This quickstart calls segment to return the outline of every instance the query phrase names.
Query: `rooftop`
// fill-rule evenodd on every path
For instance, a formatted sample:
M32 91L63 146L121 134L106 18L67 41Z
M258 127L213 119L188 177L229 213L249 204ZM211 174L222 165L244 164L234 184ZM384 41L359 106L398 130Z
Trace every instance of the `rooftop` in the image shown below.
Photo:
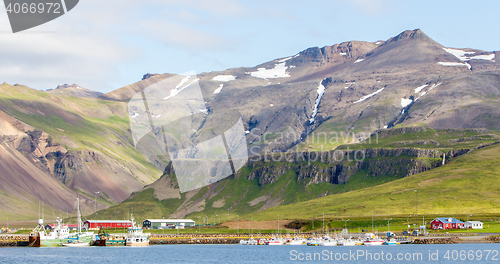
M435 218L438 220L444 223L462 223L463 225L463 222L454 218L448 217L450 218Z
M155 222L165 223L180 222L196 222L190 219L147 219L144 221Z
M131 223L129 224L133 223L129 220L97 220L97 223ZM87 220L84 222L95 223L96 223L96 220Z

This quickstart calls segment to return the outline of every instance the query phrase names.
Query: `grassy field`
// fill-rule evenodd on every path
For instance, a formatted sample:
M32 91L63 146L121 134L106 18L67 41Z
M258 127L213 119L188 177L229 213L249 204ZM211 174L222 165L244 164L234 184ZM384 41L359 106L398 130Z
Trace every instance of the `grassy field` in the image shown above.
M292 170L277 178L275 182L260 186L257 179L251 180L246 179L251 172L249 167L243 167L240 177L224 179L218 187L205 186L189 200L194 201L202 197L213 188L221 188L221 191L205 199L205 206L201 211L192 213L185 216L195 220L199 217L215 215L234 218L238 215L244 219L257 219L268 220L277 215L272 208L262 212L256 212L270 199L281 200L286 212L282 215L290 219L309 219L315 215L325 213L329 219L338 216L358 216L369 215L373 209L375 215L396 215L413 214L415 210L415 189L419 189L418 196L421 204L419 212L429 214L444 212L455 205L471 212L485 212L494 206L496 199L500 197L493 187L499 181L496 176L498 172L494 167L497 147L491 147L453 160L442 168L403 179L394 175L379 175L375 177L367 177L367 171L360 170L348 179L348 183L335 185L326 182L315 184L306 184L299 182L297 174ZM496 134L487 134L469 131L441 131L428 129L424 132L410 133L381 138L378 142L348 145L351 149L380 147L389 148L401 147L403 141L410 142L418 140L432 140L441 145L430 144L422 147L447 151L453 149L469 148L491 143L498 139ZM166 218L175 211L178 206L185 202L185 195L181 194L181 199L169 199L160 201L154 197L152 189L147 189L133 195L122 203L100 212L99 217L106 218L128 218L132 210L138 219L155 218ZM480 187L495 194L486 199L487 207L481 208L484 203L481 192L475 188L470 190L465 186L476 182L492 185ZM485 166L479 180L475 176L475 170L482 161ZM460 199L457 204L456 198L465 198L473 190L475 196L474 200ZM305 201L333 193L327 197L316 200L310 204ZM310 163L324 169L326 164L319 162ZM268 198L249 206L255 199L260 197ZM274 163L266 166L286 166L290 164ZM223 201L223 205L213 206L217 201ZM405 158L401 156L384 158L398 159ZM291 164L292 166L302 166L306 164ZM427 203L432 207L426 209ZM395 184L389 183L396 180Z
M340 194L336 194L304 202L276 207L249 215L242 216L246 219L251 217L255 220L265 220L274 219L279 214L281 218L292 219L308 219L320 217L323 213L329 218L356 216L370 216L372 211L375 215L391 216L396 215L427 214L448 216L452 215L475 214L500 214L500 165L500 145L495 145L458 157L446 165L429 171L375 186Z
M467 149L473 148L483 144L489 144L500 140L500 138L496 132L482 133L470 131L449 131L426 128L426 131L415 133L396 134L389 137L381 137L376 134L365 141L360 143L342 146L340 149L346 149L348 148L353 150L357 149L376 148L409 148L432 149L438 150L445 152L452 150Z
M356 137L369 137L369 132L360 131L356 133L351 132L347 133L345 131L329 130L333 128L328 124L323 124L320 128L309 135L304 142L300 143L297 148L300 150L317 151L323 151L332 150L336 148L343 149L348 148L352 150L374 148L410 148L433 149L439 150L445 152L452 150L463 149L469 149L482 144L488 144L500 140L497 130L486 133L482 133L470 131L449 131L426 128L426 131L415 133L395 134L389 137L382 137L375 135L362 142L358 143Z

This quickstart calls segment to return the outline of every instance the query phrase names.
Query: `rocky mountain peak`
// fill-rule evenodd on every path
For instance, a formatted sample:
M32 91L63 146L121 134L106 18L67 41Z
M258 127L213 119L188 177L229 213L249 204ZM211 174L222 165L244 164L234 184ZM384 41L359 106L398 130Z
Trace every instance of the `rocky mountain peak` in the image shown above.
M391 42L407 40L415 40L430 41L434 41L429 37L420 29L416 29L414 30L407 30L394 37L389 39L387 42Z
M64 85L59 85L54 89L63 89L72 88L77 89L81 89L83 88L76 84L68 85L70 84L62 84Z
M158 74L147 73L145 74L144 74L141 80L145 80L153 76L160 75Z
M90 90L82 87L76 84L68 85L70 84L62 84L64 85L59 85L54 89L48 89L47 92L53 94L62 94L80 97L88 97L95 98L103 94L100 92Z

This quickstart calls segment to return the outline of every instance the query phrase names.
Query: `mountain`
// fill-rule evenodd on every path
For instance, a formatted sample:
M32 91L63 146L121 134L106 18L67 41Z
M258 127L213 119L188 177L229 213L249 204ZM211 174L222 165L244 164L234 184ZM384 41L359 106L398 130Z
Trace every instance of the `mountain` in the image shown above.
M329 197L328 202L336 199L331 197L352 197L346 194L355 191L360 194L367 188L393 183L397 185L402 179L411 178L427 171L433 171L441 166L445 155L447 164L454 164L455 160L463 160L462 155L471 156L480 149L500 143L500 136L485 129L431 129L423 127L407 127L384 130L374 133L369 141L345 146L334 151L295 153L277 153L266 156L253 156L240 172L233 176L208 186L184 193L180 193L172 165L168 166L163 176L153 184L147 186L141 191L133 194L124 202L97 213L103 217L110 218L118 216L125 217L133 207L134 215L141 218L182 217L196 218L206 215L217 215L246 216L262 215L261 219L272 220L271 214L283 206L287 208L295 208L309 200L314 201L320 197ZM286 214L290 219L301 218L302 210L297 209ZM413 200L398 203L414 203ZM343 206L332 202L337 208ZM364 196L357 199L362 201Z
M50 89L46 91L49 93L54 94L58 94L69 95L77 97L85 97L96 98L102 95L102 93L100 92L94 91L87 89L75 84L71 85L65 84L63 85L59 85L54 89Z
M386 41L371 42L353 41L320 48L310 48L289 57L273 60L254 67L235 68L220 72L201 73L197 75L210 116L203 121L206 128L216 127L241 115L248 131L247 140L252 148L253 155L269 152L278 152L305 148L316 147L303 142L313 141L319 133L330 132L356 133L359 140L365 139L373 131L387 127L417 125L427 125L432 128L464 128L481 127L498 129L498 103L489 95L499 95L498 71L499 63L495 60L497 52L489 52L473 49L459 49L445 48L418 29L406 31ZM165 74L152 77L102 96L109 99L125 101L149 85L172 76ZM264 142L261 138L265 135L279 139Z
M100 95L99 98L104 100L121 101L127 101L131 99L136 93L141 91L145 88L155 83L175 75L171 74L150 74L148 73L143 76L142 80L133 84L125 86L121 88L105 94Z
M3 83L0 87L0 157L2 155L0 175L0 212L4 215L11 215L10 219L34 218L37 214L38 201L43 202L47 210L53 209L58 212L71 212L75 209L76 197L80 196L84 213L94 211L94 193L100 191L97 208L104 208L122 201L134 191L140 190L144 185L151 183L159 177L161 172L135 148L131 140L125 103L104 101L84 96L39 91L20 85L13 86Z
M411 176L441 166L443 154L452 159L486 144L496 143L499 137L495 133L499 127L499 105L496 98L500 95L499 63L495 59L496 53L472 49L445 48L418 29L406 31L390 39L373 43L354 41L321 48L310 48L289 57L277 59L251 68L237 68L219 72L202 73L198 76L209 114L200 126L199 130L223 125L241 114L244 121L250 153L258 162L249 161L246 167L232 177L206 187L182 194L177 187L173 166L168 166L163 176L155 183L134 194L121 204L100 212L104 216L125 214L132 207L147 206L133 211L144 217L193 217L211 214L241 214L252 213L274 207L309 200L342 192L355 190ZM356 148L370 157L363 161L313 162L292 158L301 153L309 157L327 156L335 149L351 155ZM388 133L394 136L373 139L373 133L381 136ZM373 140L377 143L360 144Z
M139 92L162 80L182 81L184 77L173 74L145 74L142 80L105 94L96 94L68 84L44 93L21 85L0 84L0 109L3 113L1 154L6 156L3 167L19 168L7 173L0 172L0 179L7 181L14 175L20 179L8 185L17 192L7 192L7 187L0 187L0 212L14 210L6 203L17 203L19 208L27 208L41 199L57 211L66 211L71 204L58 204L59 200L71 201L77 195L85 197L86 213L93 212L92 201L95 192L100 190L99 206L101 217L126 217L132 206L140 217L178 217L227 212L243 214L261 211L280 205L287 205L381 184L411 176L440 166L443 153L452 160L484 144L495 143L499 126L500 64L497 59L498 52L488 52L470 48L462 49L444 47L418 29L406 31L385 41L369 42L351 41L324 47L313 47L285 58L280 58L252 67L233 68L222 71L201 73L197 75L208 115L194 125L193 140L200 142L228 129L241 116L252 161L231 177L203 188L184 193L179 192L173 167L167 157L143 153L135 148L129 124L128 101ZM363 161L311 162L288 156L300 153L307 156L320 157L337 150L350 157L362 149L369 158ZM402 136L383 137L377 144L356 145L369 142L373 136L403 132ZM33 207L31 211L18 209L19 218L36 215ZM41 183L39 194L30 191L31 186ZM50 196L50 188L63 197Z

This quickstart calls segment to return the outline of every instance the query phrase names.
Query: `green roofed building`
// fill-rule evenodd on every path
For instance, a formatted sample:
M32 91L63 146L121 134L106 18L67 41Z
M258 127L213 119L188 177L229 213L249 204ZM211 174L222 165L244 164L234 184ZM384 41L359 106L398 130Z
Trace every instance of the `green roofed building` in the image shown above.
M143 228L148 229L166 229L170 228L175 229L183 229L187 227L195 226L195 221L194 221L190 219L147 219L143 221Z

